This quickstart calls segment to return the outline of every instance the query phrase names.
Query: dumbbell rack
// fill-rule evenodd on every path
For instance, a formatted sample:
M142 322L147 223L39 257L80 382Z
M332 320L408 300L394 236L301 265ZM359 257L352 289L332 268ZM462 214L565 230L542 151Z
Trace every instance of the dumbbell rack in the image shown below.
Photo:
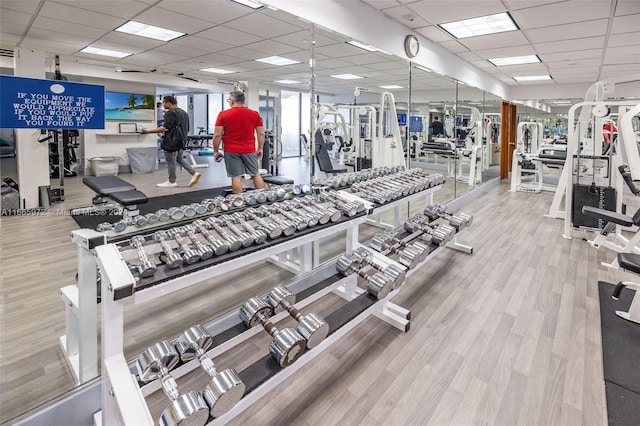
M123 328L123 298L117 298L118 290L134 284L133 279L114 245L106 245L96 249L98 263L105 272L103 276L103 323L109 327L103 326L103 350L104 362L102 412L95 415L96 424L110 424L121 421L125 424L153 424L144 396L161 389L158 380L140 388L122 352ZM376 316L404 332L409 330L410 312L390 301L403 287L393 290L383 300L377 300L359 287L355 275L337 279L295 305L299 310L330 293L337 294L348 301L343 310L350 313L346 315L339 310L325 318L332 328L330 335L314 349L308 351L295 363L284 369L275 368L269 354L241 372L241 376L259 376L251 381L243 379L247 385L247 394L237 405L224 415L213 420L210 424L225 424L267 394L276 386L292 375L369 316ZM209 357L214 358L261 332L261 328L255 327L234 335L208 352ZM199 367L195 359L172 371L172 375L178 378ZM233 318L239 323L238 315L234 312L219 320L208 328L233 327ZM375 262L383 265L398 264L381 254L374 253ZM427 258L413 269L407 272L408 277L435 255L442 248L434 248ZM472 249L453 240L448 247L470 253ZM288 316L288 312L281 312L270 319L275 323ZM417 232L402 239L409 242L421 233Z

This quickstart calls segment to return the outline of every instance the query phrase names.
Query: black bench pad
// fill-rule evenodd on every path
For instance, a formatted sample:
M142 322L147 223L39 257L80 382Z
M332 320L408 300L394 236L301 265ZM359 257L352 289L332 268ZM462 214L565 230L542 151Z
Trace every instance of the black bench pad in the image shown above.
M621 267L626 270L634 272L640 275L640 254L632 253L620 253L616 256Z
M98 177L94 176L90 176L86 177L83 177L83 183L98 194L104 196L119 192L131 191L136 190L136 187L125 181L115 176L102 176Z
M627 227L631 227L634 223L632 218L626 215L596 207L590 206L582 206L582 213L587 216L595 218L600 219L606 222L610 222Z
M295 180L287 178L283 176L263 175L262 174L262 178L265 183L280 185L293 184Z
M112 199L118 203L123 206L128 206L147 203L148 199L146 195L140 191L134 189L134 190L125 191L112 193L107 196Z

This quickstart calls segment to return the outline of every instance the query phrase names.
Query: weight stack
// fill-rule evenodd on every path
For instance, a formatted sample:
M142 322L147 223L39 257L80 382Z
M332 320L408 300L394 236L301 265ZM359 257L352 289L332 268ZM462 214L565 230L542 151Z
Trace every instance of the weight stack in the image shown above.
M573 189L572 224L575 227L587 227L597 229L602 229L606 223L600 219L590 217L582 214L582 206L588 206L605 209L611 211L616 211L616 190L612 187L606 187L591 185L586 185L574 184Z

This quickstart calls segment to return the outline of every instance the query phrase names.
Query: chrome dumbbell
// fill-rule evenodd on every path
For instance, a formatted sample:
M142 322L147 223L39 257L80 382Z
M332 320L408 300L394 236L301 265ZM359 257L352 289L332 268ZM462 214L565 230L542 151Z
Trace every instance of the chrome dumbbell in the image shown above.
M194 248L200 255L200 260L207 260L211 258L215 254L213 248L209 245L204 243L198 239L195 226L191 225L185 225L179 229L191 242Z
M244 242L235 236L228 230L223 227L216 221L207 220L205 221L199 221L206 227L215 231L221 239L223 239L228 245L230 251L235 251L241 248Z
M239 212L238 212L230 215L230 219L237 225L241 226L254 240L254 244L263 244L266 240L268 236L264 229L257 229L252 226L247 220L245 215Z
M229 244L222 239L208 231L208 227L203 220L195 220L192 224L196 231L198 232L205 238L212 248L214 253L218 256L225 254L229 251ZM240 246L238 244L238 249Z
M241 230L234 224L229 215L221 215L223 216L213 217L209 218L207 221L218 233L218 229L226 229L241 241L243 247L248 247L254 244L255 240L250 234L246 232Z
M303 210L310 215L314 216L319 224L323 225L329 222L331 216L329 212L325 210L326 211L320 211L319 209L311 207L306 205L299 199L293 199L288 202L296 208Z
M249 327L259 324L273 337L269 349L271 354L282 368L292 364L303 354L306 349L306 340L299 332L292 328L285 328L280 330L272 323L267 319L274 314L273 308L265 301L261 298L253 297L243 304L240 310L240 317L245 324Z
M282 227L274 223L267 222L260 216L261 212L257 210L251 209L247 209L242 213L246 219L251 219L255 221L258 225L257 229L261 230L267 234L271 240L280 237L283 233Z
M471 225L474 216L461 212L454 214L446 210L445 206L439 205L431 205L426 207L423 213L431 221L441 218L445 219L449 221L449 225L453 226L458 231L460 231Z
M199 261L201 257L199 251L192 248L187 240L183 237L180 228L170 228L172 229L167 230L167 235L175 241L181 250L183 259L186 264L193 264Z
M296 230L296 224L293 223L285 219L280 218L274 215L271 209L267 205L263 205L258 208L254 210L257 214L264 218L268 218L270 222L276 224L281 227L282 231L285 236L289 236L294 234Z
M166 209L158 209L155 214L158 216L159 220L159 221L164 222L171 220L171 216L168 210Z
M408 243L395 237L395 232L389 230L378 233L375 234L371 240L370 247L377 251L382 252L387 250L400 255L400 263L411 269L424 260L430 251L430 247L419 242Z
M313 196L308 195L299 200L299 201L305 205L312 208L328 214L332 223L337 222L342 216L342 212L334 207L320 207L316 201Z
M156 265L149 259L147 255L144 247L145 243L144 237L137 235L139 236L133 236L130 241L130 246L135 249L139 260L140 264L136 267L140 276L141 277L146 278L150 277L154 275L156 271Z
M418 231L423 233L420 237L423 241L441 246L445 245L452 240L456 233L456 229L451 226L443 224L437 225L430 224L427 218L423 215L417 215L406 220L403 228L408 232L413 233Z
M164 261L170 269L175 269L181 266L183 262L182 258L177 254L175 252L171 247L168 241L168 236L166 231L158 231L153 234L153 239L160 244L161 247L164 254Z
M366 272L361 269L360 258L352 256L351 254L344 254L339 257L336 263L336 269L345 276L356 274L365 279L366 283L367 291L372 295L378 299L384 299L393 289L394 278L388 275L383 272L379 272L374 270Z
M393 278L393 289L400 287L403 283L406 277L406 273L402 268L392 264L387 266L381 265L374 260L373 253L363 247L359 247L354 251L352 255L354 259L358 259L361 265L365 264L370 266L374 269L387 275Z

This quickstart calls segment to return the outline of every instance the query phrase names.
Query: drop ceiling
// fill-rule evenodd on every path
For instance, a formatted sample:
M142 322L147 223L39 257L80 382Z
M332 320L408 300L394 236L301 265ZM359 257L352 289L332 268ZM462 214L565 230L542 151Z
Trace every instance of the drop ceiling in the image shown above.
M255 81L274 86L276 80L293 80L301 83L283 86L303 91L309 89L310 24L284 12L263 8L255 10L228 0L106 0L102 1L58 0L0 0L0 48L9 50L19 47L45 51L50 58L57 54L65 61L101 66L116 73L116 69L184 77L206 83L220 81ZM553 79L552 84L586 84L640 71L640 0L361 0L392 18L510 86L541 84L515 82L514 76L548 73ZM355 86L374 87L391 84L408 85L408 61L380 52L369 52L347 44L348 37L316 28L315 54L317 59L316 86L319 93L331 94L352 92ZM518 26L518 30L457 40L437 26L442 23L501 12L509 12ZM129 19L186 33L183 37L166 43L113 31ZM430 73L413 71L414 85L431 90L451 89L452 80ZM537 54L542 63L496 67L486 60L493 58ZM118 60L79 52L86 46L129 52L131 56ZM278 67L254 61L273 54L301 61L290 66ZM329 76L349 73L366 77L361 80L339 80ZM234 74L220 75L199 71L211 67L232 70ZM322 0L316 0L310 4L318 5L320 14Z

